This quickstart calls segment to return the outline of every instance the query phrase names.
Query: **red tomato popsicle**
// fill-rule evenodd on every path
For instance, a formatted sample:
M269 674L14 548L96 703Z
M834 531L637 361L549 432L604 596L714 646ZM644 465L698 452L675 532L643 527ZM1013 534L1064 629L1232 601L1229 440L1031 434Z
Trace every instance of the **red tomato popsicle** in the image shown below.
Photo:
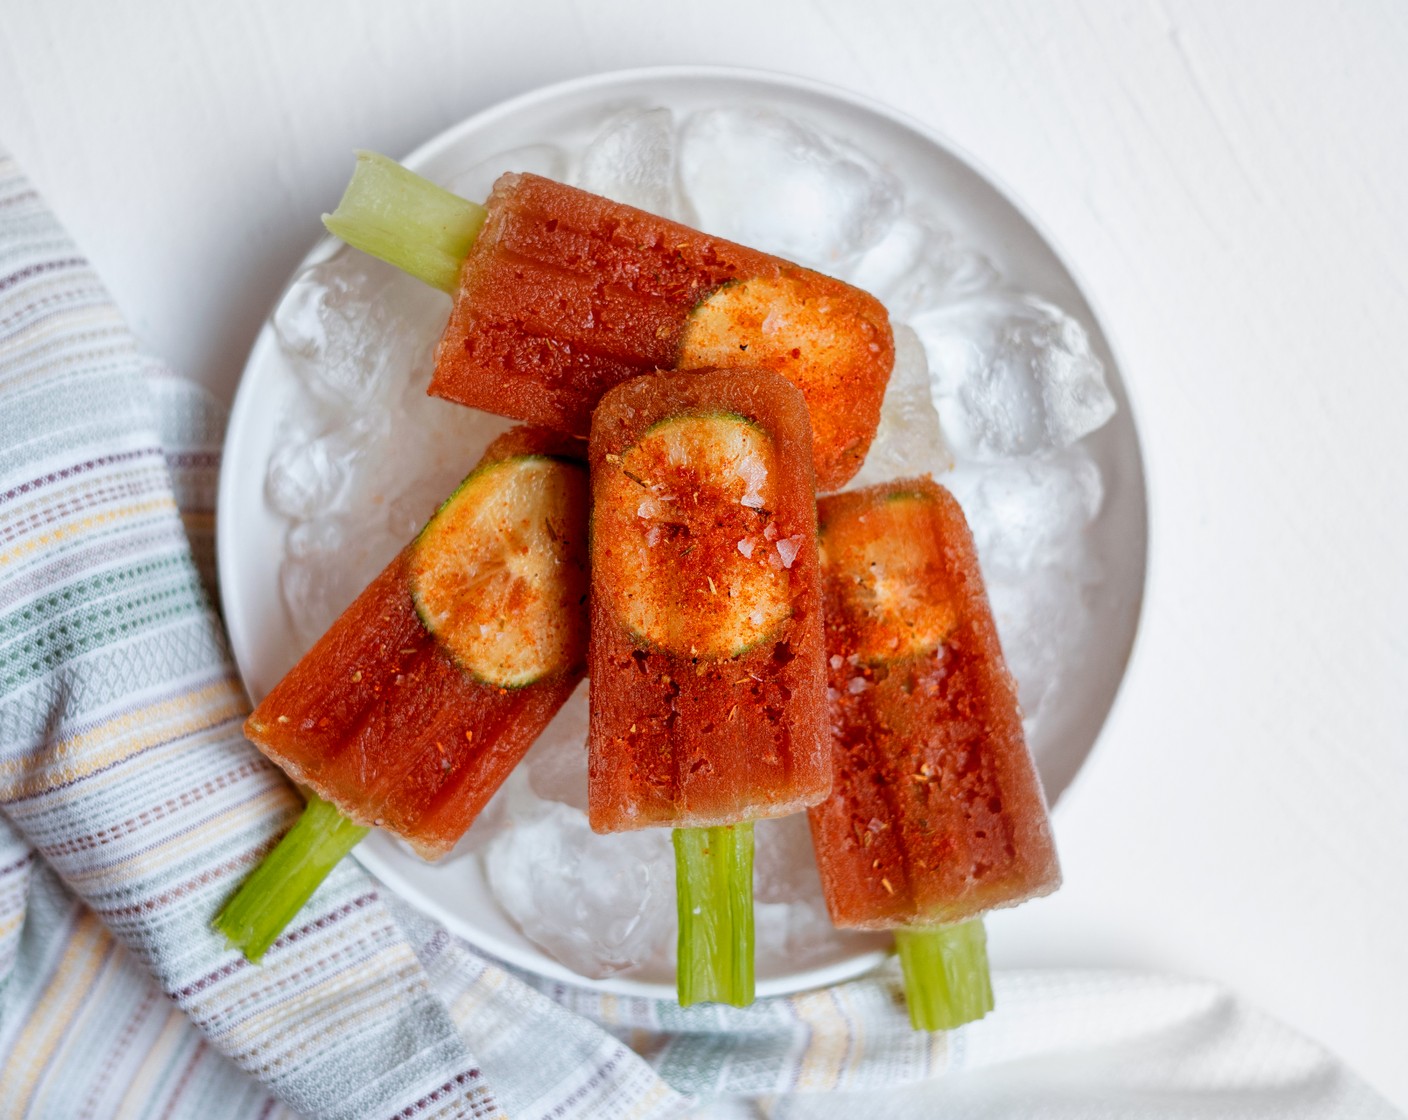
M810 810L814 844L828 907L836 925L853 929L951 927L958 939L982 939L981 924L970 919L1054 890L1061 880L1039 779L1025 742L1014 683L1005 667L971 537L959 506L948 492L925 477L832 496L819 502L835 786L828 800ZM902 955L927 948L917 934L901 941ZM979 943L949 952L981 952ZM980 969L986 985L986 953Z
M257 707L246 723L246 735L273 761L315 795L305 816L216 922L239 945L272 941L284 924L260 916L257 936L238 922L243 903L297 894L284 883L256 881L283 863L305 891L282 922L290 919L334 863L373 825L399 835L427 859L444 855L465 831L584 675L587 633L587 473L567 438L552 431L518 428L500 437L414 541L407 545Z
M716 370L658 374L626 382L604 395L593 422L590 449L593 505L590 673L589 804L592 828L605 832L654 826L675 827L680 918L680 1000L719 999L745 1004L752 999L751 820L795 812L826 797L832 777L825 714L821 608L810 434L803 397L787 380L766 371ZM730 907L747 930L710 927ZM715 953L730 957L715 969Z
M438 349L430 391L448 400L585 436L593 410L605 391L629 378L661 369L720 367L762 369L782 374L802 391L810 411L817 483L824 490L838 488L859 469L876 428L895 353L891 328L883 305L863 291L808 269L531 173L503 175L483 207L451 195L383 157L360 152L357 170L339 207L324 220L333 233L453 294L453 310Z

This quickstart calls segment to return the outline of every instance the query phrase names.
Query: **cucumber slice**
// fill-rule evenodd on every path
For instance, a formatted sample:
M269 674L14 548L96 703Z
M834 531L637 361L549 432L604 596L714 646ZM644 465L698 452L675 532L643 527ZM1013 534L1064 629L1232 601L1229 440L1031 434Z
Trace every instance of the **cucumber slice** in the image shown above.
M771 437L747 418L730 412L670 416L647 429L638 442L617 456L609 455L597 481L593 536L593 571L614 614L641 644L696 658L729 658L743 653L771 637L791 614L790 570L803 547L773 516L775 453Z
M836 377L837 361L852 343L831 302L815 293L800 276L754 277L721 285L691 311L681 341L679 368L735 367L743 363L781 371L802 390L830 383Z
M936 651L957 626L957 609L946 593L943 558L936 545L931 522L934 499L921 491L896 491L879 503L854 504L827 518L821 527L822 564L829 585L839 592L845 621L853 636L854 652L866 664L879 664Z
M839 293L832 281L799 270L768 277L755 277L722 285L696 306L687 318L676 363L678 368L747 367L766 369L786 378L802 391L810 413L818 487L825 490L838 488L856 472L873 435L889 371L888 339L882 338L853 297Z
M544 456L528 455L492 462L473 472L437 512L411 547L408 565L411 590L420 619L467 672L484 683L506 688L522 687L580 665L585 658L587 577L586 560L588 481L583 466Z

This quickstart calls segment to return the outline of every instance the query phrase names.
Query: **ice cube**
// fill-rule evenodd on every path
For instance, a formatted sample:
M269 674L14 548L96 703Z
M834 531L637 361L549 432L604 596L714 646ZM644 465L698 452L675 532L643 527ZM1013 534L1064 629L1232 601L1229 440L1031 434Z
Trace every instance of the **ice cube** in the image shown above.
M962 464L945 482L959 500L972 529L1005 659L1017 683L1029 742L1042 742L1036 731L1052 697L1060 692L1062 679L1079 668L1094 628L1090 597L1104 575L1087 530L1100 513L1104 497L1104 480L1099 467L1087 450L1078 444L1064 451L1001 463Z
M664 108L626 110L610 118L582 153L574 179L575 184L583 189L631 206L688 223L694 219L683 206L676 183L676 133L672 112Z
M270 462L266 477L266 498L273 509L287 516L297 518L310 517L325 509L345 484L348 465L344 459L331 453L326 440L315 439L309 442L285 443L276 452Z
M397 546L385 532L364 532L360 527L337 518L325 518L297 525L290 531L280 572L281 591L296 632L306 648L319 638L397 551Z
M892 226L886 236L848 269L845 279L880 298L895 319L906 320L915 315L995 287L1001 279L995 266L983 255L933 219L902 215Z
M1053 695L1066 675L1080 672L1081 652L1091 637L1093 625L1087 583L1067 570L1048 565L1027 573L1022 579L1003 576L986 580L988 595L1007 666L1016 680L1029 740L1037 741L1035 733L1048 698Z
M505 172L530 173L561 181L568 177L570 160L562 148L549 144L531 144L496 153L463 170L446 177L442 185L454 193L477 202L483 202L491 191L494 181Z
M844 953L847 940L856 936L834 928L827 915L806 816L799 814L781 818L756 821L754 876L756 967L761 974L789 972L815 965Z
M276 309L272 322L276 338L287 356L297 359L316 359L326 347L327 337L323 308L330 297L330 287L333 283L346 284L346 279L339 279L340 271L335 262L346 255L346 250L340 250L332 259L303 269L295 278Z
M962 506L971 528L985 577L1019 577L1042 566L1055 566L1073 574L1085 572L1091 563L1086 529L1100 512L1105 486L1099 467L1084 448L1077 445L1063 452L1002 463L964 466L943 480Z
M1116 404L1105 382L1103 365L1093 353L1084 326L1060 309L1039 297L1002 291L977 295L954 305L916 317L912 323L927 352L937 406L946 432L958 457L984 462L1024 456L1063 448L1103 425L1115 411Z
M358 478L365 493L381 493L391 502L423 511L421 525L467 475L491 439L510 426L505 419L431 397L426 392L433 360L432 347L426 346L418 361L409 364L399 396L386 405L387 431L376 441L367 458L367 471Z
M600 978L655 961L668 960L674 925L674 861L668 829L652 829L605 835L593 834L583 811L537 797L525 772L519 768L504 786L508 802L508 823L484 850L484 862L490 887L497 901L528 937L558 961L585 977Z
M272 508L290 518L305 519L325 514L334 508L359 458L363 456L377 426L374 418L361 418L310 440L302 433L290 431L271 459L266 476L266 496Z
M897 180L861 153L795 119L757 108L725 108L695 112L684 122L679 139L679 164L682 187L701 229L827 272L882 240L899 211L902 192Z
M798 813L787 817L759 820L754 825L755 853L754 870L755 900L768 903L810 902L821 898L821 886L813 852L810 829L805 814Z
M855 488L926 473L939 477L952 468L953 460L931 394L927 357L915 331L898 324L894 329L895 363L882 404L879 426L864 463L850 485Z
M448 311L448 297L383 263L345 248L328 259L307 268L298 276L273 316L273 327L284 354L304 385L321 403L353 414L372 407L401 389L408 365L419 357L419 347L407 349L406 340L437 339Z
M583 812L587 807L588 684L584 680L537 739L524 760L532 789L540 798L564 803Z
M303 560L307 559L326 560L337 552L345 540L346 529L336 518L318 518L299 523L288 532L285 544L286 554L293 558Z
M837 930L831 923L819 894L816 899L798 900L786 903L755 902L755 968L761 974L781 974L816 966L844 955L848 942L858 942L862 938L853 932Z

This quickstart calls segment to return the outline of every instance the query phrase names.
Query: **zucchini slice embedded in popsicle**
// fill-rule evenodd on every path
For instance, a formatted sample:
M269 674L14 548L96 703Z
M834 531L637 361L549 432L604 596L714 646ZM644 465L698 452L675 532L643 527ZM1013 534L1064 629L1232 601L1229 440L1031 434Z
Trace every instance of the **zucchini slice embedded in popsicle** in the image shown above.
M921 491L902 490L889 495L880 507L852 506L824 520L820 527L823 568L833 565L842 572L859 573L841 586L842 611L856 639L856 653L864 663L877 664L936 651L957 626L957 611L951 599L942 592L946 576L933 555L929 509L933 500Z
M597 583L619 620L642 644L697 658L734 657L768 639L791 614L790 571L804 545L772 520L774 449L770 436L746 417L730 412L676 414L653 425L622 454L609 456L594 512L593 561Z
M412 546L408 562L411 590L420 619L465 670L479 680L504 688L522 687L582 663L586 645L584 604L588 585L586 562L588 479L583 466L547 456L525 455L489 463L472 473L436 513Z

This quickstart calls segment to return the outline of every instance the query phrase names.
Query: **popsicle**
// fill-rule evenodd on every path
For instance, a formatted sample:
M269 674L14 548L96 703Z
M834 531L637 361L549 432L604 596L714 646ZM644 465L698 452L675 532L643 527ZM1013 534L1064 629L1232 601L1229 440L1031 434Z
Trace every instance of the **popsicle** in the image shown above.
M799 811L827 796L831 780L825 704L820 581L807 408L800 391L766 370L713 370L654 374L625 382L603 395L593 421L589 453L593 499L588 801L591 826L600 833L667 825L675 829L679 928L680 1002L711 999L743 1004L752 1001L752 820Z
M969 532L959 504L927 476L827 497L819 503L834 784L831 795L809 817L827 905L836 926L896 930L915 1027L933 1029L976 1018L992 1007L981 914L1054 891L1061 878L1039 778L1025 742L1014 684L1005 666Z
M215 925L254 960L264 952L330 869L373 826L386 828L431 860L447 853L584 675L586 653L588 480L581 441L545 429L515 428L492 443L478 465L412 542L403 549L257 707L244 726L248 738L313 796L307 813L218 917Z
M625 379L658 369L724 367L762 369L782 374L801 389L811 413L817 484L824 490L838 488L858 470L875 431L895 351L885 308L870 295L824 275L619 203L531 174L506 174L497 181L484 208L458 198L383 157L363 152L339 208L324 219L329 230L355 246L397 265L455 296L449 321L437 351L430 393L460 403L584 436L601 394Z

